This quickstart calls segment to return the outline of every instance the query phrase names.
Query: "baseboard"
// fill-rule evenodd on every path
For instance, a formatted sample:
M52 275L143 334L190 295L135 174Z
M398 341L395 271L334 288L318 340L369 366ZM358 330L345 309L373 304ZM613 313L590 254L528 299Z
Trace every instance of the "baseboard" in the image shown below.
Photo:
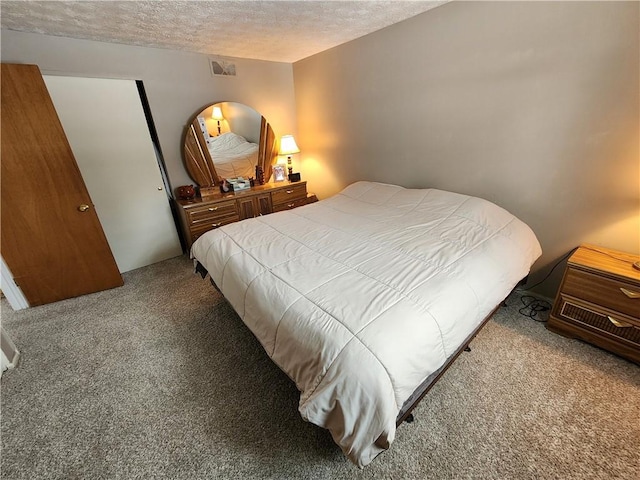
M0 329L0 339L1 361L1 368L0 374L5 370L14 368L18 365L20 354L15 345L5 332L4 329Z

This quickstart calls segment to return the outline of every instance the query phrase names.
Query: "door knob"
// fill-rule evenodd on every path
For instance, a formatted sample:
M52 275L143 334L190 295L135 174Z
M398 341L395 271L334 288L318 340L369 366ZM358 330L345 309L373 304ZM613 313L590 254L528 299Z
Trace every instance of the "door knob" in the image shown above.
M88 210L90 208L89 205L83 204L79 206L78 209L80 212L84 212Z

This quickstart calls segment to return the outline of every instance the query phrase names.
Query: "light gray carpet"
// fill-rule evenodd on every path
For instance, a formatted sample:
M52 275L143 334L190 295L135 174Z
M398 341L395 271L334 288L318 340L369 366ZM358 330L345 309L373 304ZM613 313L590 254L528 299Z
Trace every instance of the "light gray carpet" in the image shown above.
M2 301L2 325L23 353L19 368L4 373L1 386L2 479L157 478L184 479L217 478L321 478L432 479L462 478L503 479L528 478L638 478L640 451L640 367L598 349L548 332L543 325L516 313L521 301L516 297L491 320L472 344L472 352L463 354L416 409L416 422L400 426L393 446L362 471L347 461L325 430L303 422L297 411L298 393L293 384L270 360L230 307L208 282L193 274L190 261L182 256L125 274L124 287L15 313Z

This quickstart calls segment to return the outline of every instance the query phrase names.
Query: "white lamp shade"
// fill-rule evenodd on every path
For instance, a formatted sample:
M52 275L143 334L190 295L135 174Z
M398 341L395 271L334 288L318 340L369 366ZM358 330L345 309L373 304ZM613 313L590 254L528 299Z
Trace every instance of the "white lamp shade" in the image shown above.
M281 138L279 154L282 155L290 155L295 154L300 152L298 147L293 136L294 135L285 135Z
M214 120L218 120L219 121L224 120L224 118L222 114L221 108L217 106L214 106L213 108L212 117Z

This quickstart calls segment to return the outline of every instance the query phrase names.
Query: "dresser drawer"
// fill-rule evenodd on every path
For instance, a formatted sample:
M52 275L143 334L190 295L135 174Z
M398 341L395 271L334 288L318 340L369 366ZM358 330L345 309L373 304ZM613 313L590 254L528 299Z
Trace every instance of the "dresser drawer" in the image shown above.
M221 227L221 226L239 221L239 217L236 215L218 219L212 222L200 222L191 226L189 231L190 231L191 242L193 242L199 237L203 234L211 230Z
M186 212L187 221L190 227L196 226L202 223L218 223L218 221L225 219L229 217L238 216L235 200L230 200L228 201L200 206L188 209Z
M219 217L212 219L207 219L201 220L197 222L192 223L189 227L192 237L196 234L201 234L209 230L220 227L220 226L239 221L238 215L231 215L223 217Z
M296 208L307 204L307 198L306 197L302 198L290 199L287 203L273 204L273 211L276 212L288 210Z
M631 298L628 296L636 294L640 297L640 287L635 286L627 283L573 268L569 268L566 274L562 290L564 294L584 300L636 318L640 318L640 298Z
M301 199L306 202L307 191L306 190L306 182L301 184L291 185L286 188L278 190L272 193L272 201L275 211L278 204L287 204L292 202L295 200Z

